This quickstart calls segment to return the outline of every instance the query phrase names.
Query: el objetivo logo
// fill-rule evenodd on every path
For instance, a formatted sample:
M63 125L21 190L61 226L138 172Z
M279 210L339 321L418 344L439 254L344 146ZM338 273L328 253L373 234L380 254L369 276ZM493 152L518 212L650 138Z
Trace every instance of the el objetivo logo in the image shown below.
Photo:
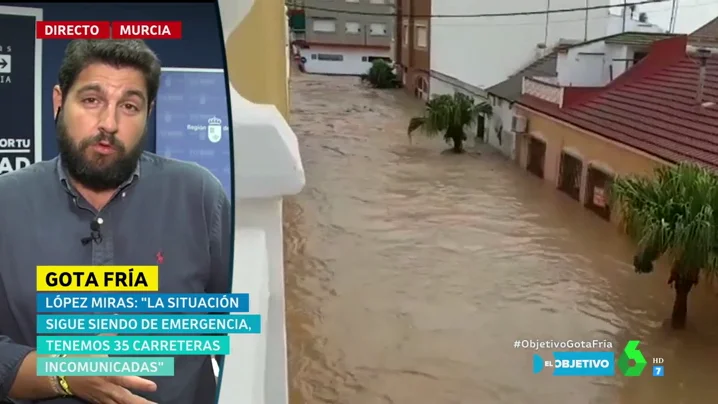
M533 362L533 373L540 373L544 367L554 367L553 376L615 376L615 352L597 352L575 351L573 352L553 352L554 361L546 361L538 355L534 353ZM630 340L618 358L617 366L623 376L636 377L642 374L647 364L646 359L638 348L640 341L636 340Z

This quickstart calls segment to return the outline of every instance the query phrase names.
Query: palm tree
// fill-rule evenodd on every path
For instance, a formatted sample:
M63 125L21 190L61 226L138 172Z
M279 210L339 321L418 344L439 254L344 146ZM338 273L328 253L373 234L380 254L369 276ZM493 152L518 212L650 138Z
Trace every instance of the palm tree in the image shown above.
M458 153L464 152L463 143L467 138L464 128L478 122L480 117L489 117L493 110L487 102L476 103L472 97L457 92L453 95L441 95L435 96L427 102L422 117L411 118L408 128L408 134L411 140L411 134L420 127L429 138L443 133L444 140L448 143L453 142L453 152Z
M673 261L668 282L675 289L675 297L671 320L672 327L676 329L684 328L686 323L688 296L694 285L698 283L700 273L713 275L718 267L718 177L712 170L693 164L681 164L676 166L657 169L654 177L650 178L636 176L617 179L612 188L611 197L619 207L627 232L638 244L638 252L634 258L634 267L637 273L650 273L653 269L653 262L665 254Z
M362 74L360 77L363 82L365 81L375 88L382 89L397 88L401 86L401 82L397 77L394 71L394 67L383 59L374 60L371 67L366 74Z

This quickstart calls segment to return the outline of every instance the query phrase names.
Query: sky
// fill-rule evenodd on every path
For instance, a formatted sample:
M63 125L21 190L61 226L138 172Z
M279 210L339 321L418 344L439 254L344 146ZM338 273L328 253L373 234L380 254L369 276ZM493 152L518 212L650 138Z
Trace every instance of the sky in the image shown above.
M718 0L677 0L679 7L677 18L675 33L690 33L711 20L718 17ZM670 19L672 0L668 0L654 4L641 5L637 7L637 12L647 12L649 21L668 30ZM616 4L622 4L624 0L610 0ZM637 0L628 0L629 4ZM613 13L617 13L618 9L614 9Z

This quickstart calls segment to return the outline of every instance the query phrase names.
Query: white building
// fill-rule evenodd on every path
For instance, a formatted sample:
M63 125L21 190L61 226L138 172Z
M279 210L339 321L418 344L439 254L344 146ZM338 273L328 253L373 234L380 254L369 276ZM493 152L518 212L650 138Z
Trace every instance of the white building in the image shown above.
M669 31L659 26L646 21L644 22L639 20L636 14L628 10L626 17L628 17L624 19L622 14L609 14L608 23L606 29L606 36L624 32L635 32L658 33L665 33Z
M393 39L395 18L393 14L394 9L393 0L350 1L346 0L299 0L293 2L292 11L297 29L293 30L298 34L296 43L300 49L300 62L307 73L342 75L359 75L367 73L375 59L383 59L391 64L391 44Z
M613 14L622 10L612 9L585 10L585 7L604 6L610 4L611 0L453 0L432 2L432 15L479 15L535 12L535 14L494 17L467 17L457 18L433 17L431 23L431 69L430 94L450 94L458 91L474 96L478 103L488 100L487 89L500 83L536 64L538 60L550 54L558 44L575 44L618 33L633 31L654 33L666 31L652 24L638 21L638 13L627 9L626 16ZM494 107L494 116L485 129L485 139L508 156L513 156L513 140L510 130L512 122L512 101L499 98L490 101ZM546 10L562 10L566 9L583 9L576 11L545 14ZM515 83L511 93L520 95L520 77ZM510 132L504 134L496 130Z
M642 23L637 20L638 14L628 11L625 20L622 16L611 14L610 9L499 17L431 18L431 70L436 73L429 84L432 93L452 93L458 82L478 88L485 89L502 81L532 63L561 41L581 42L622 32L636 31L643 32L664 32L661 28L649 23ZM514 13L569 9L608 5L611 0L451 0L453 1L432 1L432 15L457 15Z
M514 73L524 68L542 55L543 47L551 47L561 39L588 40L606 35L609 18L609 10L598 10L548 14L539 14L499 17L431 18L431 70L442 77L432 77L429 88L432 93L453 93L454 81L462 82L477 88L485 89L504 80ZM534 12L544 12L550 3L550 10L586 7L586 0L450 0L452 1L432 1L432 15L458 15ZM591 0L589 4L593 6L610 4L610 0Z
M390 50L386 49L354 48L345 48L333 46L320 46L322 45L305 48L300 48L299 52L305 71L309 73L335 75L359 75L367 73L375 59L382 59L390 63L392 62Z
M628 69L647 55L653 42L671 37L671 34L624 33L594 40L569 47L558 52L555 75L557 84L563 87L601 87L606 85L622 74Z
M534 78L547 86L576 87L602 87L614 80L647 55L650 47L654 42L671 37L671 34L626 32L571 45L561 45L552 52L511 77L487 89L488 101L493 106L494 114L486 127L485 140L508 157L515 158L515 125L522 124L514 117L513 104L521 97L525 77Z

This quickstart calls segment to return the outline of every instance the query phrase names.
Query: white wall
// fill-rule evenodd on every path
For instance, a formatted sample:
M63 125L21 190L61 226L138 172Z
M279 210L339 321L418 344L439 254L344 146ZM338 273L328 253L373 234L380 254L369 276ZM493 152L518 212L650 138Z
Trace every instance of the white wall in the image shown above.
M232 293L250 293L250 311L262 315L262 334L243 335L231 334L231 352L225 359L219 400L220 404L288 404L285 316L282 211L282 197L298 193L304 187L305 179L296 136L274 105L251 104L241 98L235 89L231 88L231 104L232 110L235 170L234 175L235 240Z
M432 77L431 76L429 85L431 97L432 96L436 95L453 94L458 91L458 88L442 80Z
M362 60L362 58L369 57L391 57L390 50L356 49L329 47L319 47L313 46L309 49L300 49L300 55L306 59L304 66L307 73L349 75L359 75L367 73L372 64L371 62ZM343 59L340 61L333 61L319 60L319 54L339 55ZM311 57L317 55L315 59Z
M478 89L469 90L458 83L453 83L446 79L444 79L434 76L430 77L430 98L439 95L452 95L458 92L473 98L475 103L478 104L488 102L488 93ZM477 135L477 124L473 124L465 128L465 132L469 141L472 142L476 145Z
M546 15L480 18L433 18L431 24L431 69L456 78L477 87L486 88L504 80L509 76L533 61L536 55L536 46L544 41ZM432 2L432 14L476 14L539 11L546 11L546 0L446 0ZM583 40L586 12L549 14L548 47L557 44L560 39ZM588 40L605 36L610 14L605 9L588 11ZM551 9L559 9L585 7L587 0L551 0ZM590 0L590 6L608 4L611 0Z
M633 61L626 63L625 59L632 59L634 56L634 49L628 46L615 44L606 44L606 57L607 59L604 67L603 76L603 82L599 85L605 85L622 74L633 66Z
M515 135L511 130L511 125L514 112L510 102L506 101L494 96L489 96L489 101L492 105L493 110L492 116L485 129L485 136L487 143L499 151L505 156L511 159L515 159ZM499 140L498 131L502 127L501 136Z
M642 32L663 33L668 31L658 26L651 23L642 23L637 20L628 18L626 19L625 30L624 29L623 17L619 15L611 15L607 27L606 36L622 32Z
M626 45L610 44L602 41L572 48L558 56L557 63L558 80L560 85L567 86L600 87L606 85L632 67L633 63L634 49ZM626 62L626 58L632 61Z
M596 87L605 85L622 74L633 65L632 61L626 62L626 58L632 60L634 55L634 48L628 46L616 44L607 44L603 41L583 45L571 48L566 52L559 55L557 65L559 83L563 86L579 86ZM623 32L639 32L662 33L666 31L660 27L649 23L642 23L629 17L625 21L625 31L623 16L611 14L607 21L605 37Z
M600 86L606 78L604 75L606 55L606 44L602 41L580 46L574 47L558 55L557 64L558 81L561 86Z
M537 44L545 42L546 15L540 15L501 17L433 18L431 24L431 69L456 78L479 88L486 88L500 82L537 59ZM552 48L560 39L581 41L594 39L622 32L623 28L623 17L614 14L620 9L589 10L587 20L585 11L549 14L547 47ZM432 4L432 14L489 14L534 11L545 11L548 0L434 0ZM654 32L665 32L661 27L627 18L625 31ZM586 7L586 0L550 0L551 10ZM608 5L611 0L589 0L589 6Z

